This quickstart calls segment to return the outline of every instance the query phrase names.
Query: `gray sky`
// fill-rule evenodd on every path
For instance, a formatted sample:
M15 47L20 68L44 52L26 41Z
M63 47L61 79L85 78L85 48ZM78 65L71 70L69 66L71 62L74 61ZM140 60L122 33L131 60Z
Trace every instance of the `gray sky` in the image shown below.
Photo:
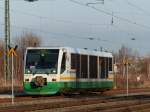
M122 44L123 44L143 54L150 54L150 43L149 45L150 37L149 39L150 31L150 0L104 0L104 4L90 4L86 6L87 3L96 3L101 1L99 0L72 0L77 2L72 2L69 0L41 0L31 3L21 0L11 0L11 33L13 38L20 35L23 32L33 32L39 35L43 42L43 46L50 46L54 45L65 46L69 46L83 48L88 47L86 48L93 49L97 48L102 47L110 51L115 51L119 49ZM4 22L3 17L4 19L4 0L0 0L0 38L4 36L4 30L3 26ZM112 12L113 14L113 25L111 25L112 19ZM95 38L95 40L90 40L87 38ZM135 38L137 40L131 40L131 38Z

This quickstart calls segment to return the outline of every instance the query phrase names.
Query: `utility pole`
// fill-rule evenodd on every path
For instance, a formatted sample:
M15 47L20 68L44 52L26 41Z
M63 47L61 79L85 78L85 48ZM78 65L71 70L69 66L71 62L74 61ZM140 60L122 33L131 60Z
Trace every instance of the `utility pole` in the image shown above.
M128 93L126 93L128 97L129 93L129 83L128 70L128 65L129 67L128 58L127 60L126 68L126 72L127 80L126 78L127 84L127 91L126 92Z
M4 69L5 81L5 85L7 81L10 77L10 72L9 68L10 70L9 65L9 58L7 54L8 50L8 46L10 45L10 5L9 7L10 3L9 5L9 0L5 0L4 4L5 2L5 19L4 17L5 23L5 29L4 27L5 31L5 54L4 63L5 61L4 65Z
M128 97L129 93L129 72L128 74L129 70L129 63L130 65L128 58L125 58L123 61L125 71L126 77L126 94Z

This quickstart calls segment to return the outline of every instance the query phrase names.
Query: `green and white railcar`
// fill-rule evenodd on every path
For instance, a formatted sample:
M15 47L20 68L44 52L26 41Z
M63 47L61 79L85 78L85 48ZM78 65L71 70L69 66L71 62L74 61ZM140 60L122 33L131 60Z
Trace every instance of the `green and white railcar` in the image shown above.
M78 91L102 91L106 90L114 88L113 87L113 76L112 71L113 61L113 57L111 53L98 51L90 51L85 49L81 49L66 47L29 47L26 51L25 56L24 77L24 89L27 94L36 95L42 95L51 94L62 93Z

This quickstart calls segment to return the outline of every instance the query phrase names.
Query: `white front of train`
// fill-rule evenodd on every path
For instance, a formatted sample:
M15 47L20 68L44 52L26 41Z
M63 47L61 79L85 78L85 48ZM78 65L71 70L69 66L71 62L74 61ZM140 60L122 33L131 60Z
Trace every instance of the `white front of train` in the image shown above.
M47 85L48 82L55 82L60 80L58 73L59 54L60 50L58 49L50 49L32 48L28 48L26 51L25 59L24 74L24 82L27 83L32 83L34 87L35 86L38 87L43 87L41 86Z

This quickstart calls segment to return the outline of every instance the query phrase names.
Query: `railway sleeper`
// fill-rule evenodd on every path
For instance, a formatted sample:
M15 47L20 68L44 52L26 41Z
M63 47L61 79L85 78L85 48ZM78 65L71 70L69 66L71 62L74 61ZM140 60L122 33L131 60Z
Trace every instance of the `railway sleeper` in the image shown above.
M118 102L113 102L101 103L91 104L87 104L83 105L85 104L77 105L69 106L61 108L47 109L43 111L54 112L74 112L78 111L85 112L83 111L88 112L98 111L103 112L104 110L104 112L106 111L111 112L113 111L111 110L116 110L112 112L116 112L117 109L119 108L123 108L127 107L131 105L139 105L139 103L141 104L145 104L150 103L150 101L139 101L141 102L137 101L116 101ZM121 111L119 110L118 110L119 112ZM40 111L41 112L44 110ZM122 110L121 112L123 112ZM130 112L129 110L128 112Z
M101 110L101 112L139 112L143 111L146 112L150 112L147 110L150 110L150 103L146 102L148 103L142 103L144 104L139 103L141 104L136 104L136 103L132 105L126 106L128 105L120 105L120 108L119 105L117 107L111 108L105 110ZM96 111L98 111L97 109Z

